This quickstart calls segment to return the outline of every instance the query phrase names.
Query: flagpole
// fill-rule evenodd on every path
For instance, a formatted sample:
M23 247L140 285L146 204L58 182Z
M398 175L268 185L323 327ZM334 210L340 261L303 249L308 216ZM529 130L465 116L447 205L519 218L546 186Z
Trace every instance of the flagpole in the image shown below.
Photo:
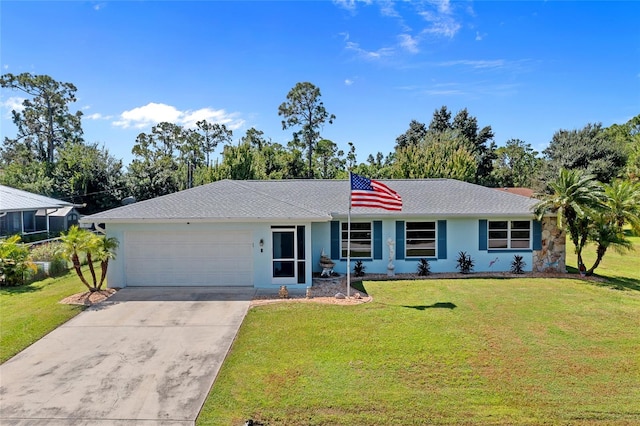
M351 234L351 205L352 181L351 172L349 172L349 195L348 218L348 232L347 255L347 283L346 281L347 289L347 298L350 298L350 264Z

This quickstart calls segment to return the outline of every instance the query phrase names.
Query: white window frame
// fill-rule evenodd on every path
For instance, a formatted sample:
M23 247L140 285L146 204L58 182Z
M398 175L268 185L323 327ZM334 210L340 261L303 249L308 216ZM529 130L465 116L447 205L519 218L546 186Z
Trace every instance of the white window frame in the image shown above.
M414 221L405 221L405 258L413 259L422 258L437 258L437 245L438 240L437 229L437 221L421 221L418 220ZM432 241L433 245L433 254L425 255L413 255L409 254L409 250L412 249L409 242L416 240L425 240ZM425 232L433 232L433 238L409 237L409 232L416 232L414 231ZM432 229L426 228L409 230L409 224L418 224L416 223L430 224L434 225Z
M531 250L533 234L532 220L512 220L506 219L504 220L489 220L487 223L487 246L488 250ZM506 222L507 228L496 228L492 229L491 224L500 222ZM528 229L513 226L515 222L523 223L525 222L529 224ZM528 231L528 238L518 237L514 237L515 233ZM526 241L528 242L527 246L514 246L514 243L519 241ZM502 246L498 247L494 245L498 241L506 241L506 247ZM495 233L499 232L506 232L506 237L495 237ZM492 239L492 232L494 233L494 237ZM491 245L493 241L494 246Z
M351 259L373 259L373 221L363 221L355 222L351 221ZM348 232L348 222L341 222L340 232L341 248L341 259L347 259L347 248L348 242L345 236ZM369 256L354 256L353 254L354 250L361 251L366 251L363 249L354 248L354 241L356 245L360 242L365 243L368 241L369 247ZM353 238L354 233L367 233L368 231L369 237L367 238ZM365 224L369 224L369 230L354 229L354 225L362 225Z

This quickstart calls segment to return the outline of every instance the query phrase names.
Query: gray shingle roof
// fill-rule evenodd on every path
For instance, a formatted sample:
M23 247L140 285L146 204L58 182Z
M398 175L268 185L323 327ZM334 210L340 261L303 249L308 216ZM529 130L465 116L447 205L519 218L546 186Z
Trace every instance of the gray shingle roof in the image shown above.
M52 198L13 188L6 186L0 185L0 212L23 211L44 209L51 208L55 209L61 207L69 206L73 207L73 204Z
M84 222L121 222L189 220L213 221L294 220L328 221L333 217L344 217L348 214L349 192L349 182L345 180L278 180L244 181L223 180L180 192L132 204L86 217ZM441 217L464 216L485 217L530 215L537 200L526 197L451 179L424 179L420 180L381 180L403 197L403 211L397 212L367 208L354 208L351 216L384 216L401 217L424 216Z

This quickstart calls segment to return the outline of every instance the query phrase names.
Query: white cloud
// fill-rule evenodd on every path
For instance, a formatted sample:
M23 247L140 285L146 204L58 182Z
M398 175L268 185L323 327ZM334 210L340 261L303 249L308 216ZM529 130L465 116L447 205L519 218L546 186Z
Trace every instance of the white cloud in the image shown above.
M208 108L205 108L194 111L186 111L180 120L181 124L187 127L192 128L196 127L196 122L203 120L215 123L224 124L229 130L236 130L244 124L244 120L238 118L239 114L235 113L228 113L224 110L215 110Z
M380 11L383 16L396 18L400 18L401 16L395 8L395 2L391 1L380 1L378 2L380 9Z
M92 113L94 114L83 115L83 119L94 120L109 120L113 118L113 116L111 115L103 115L100 113Z
M362 3L366 5L369 5L373 2L370 0L333 0L333 3L345 9L354 12L357 7L357 3Z
M478 41L482 41L487 34L485 33L476 32L476 35L475 40Z
M439 13L444 14L450 14L451 12L450 1L448 0L429 0L429 3L435 5Z
M354 80L350 79L346 79L345 78L344 83L347 86L351 86L354 82Z
M10 97L1 103L2 107L7 109L9 112L13 110L20 112L24 110L23 102L25 101L25 98L17 97Z
M430 96L458 96L467 95L467 93L461 90L451 89L427 89L424 93Z
M477 69L504 68L507 64L506 61L501 59L496 60L458 60L452 61L442 62L437 65L447 67L454 66L465 66Z
M497 71L501 72L506 71L510 72L525 73L530 72L536 68L536 62L529 59L510 60L500 59L495 59L491 60L459 60L447 61L434 64L434 65L442 67L466 67L480 72L489 71Z
M176 123L182 113L172 106L152 102L144 106L135 108L131 110L121 113L120 120L113 122L115 126L126 128L132 127L137 128L144 128L163 122L167 122Z
M367 50L361 47L362 40L353 41L347 32L340 33L344 38L346 49L356 53L361 58L368 60L378 60L404 52L415 54L420 53L420 44L427 39L442 38L453 38L462 28L462 18L459 12L464 12L464 7L447 0L424 0L420 2L409 2L407 7L401 2L390 0L380 0L373 3L367 1L366 5L373 4L379 7L381 16L395 20L400 29L394 39L382 43L387 46L376 49ZM358 0L334 0L334 4L352 11L358 7ZM413 29L406 23L414 21L415 15L421 17L420 28ZM412 15L411 19L405 19L404 14ZM484 36L478 33L478 37Z
M189 127L195 127L195 123L201 120L205 120L216 123L225 124L229 129L234 130L239 128L244 124L244 120L240 119L237 113L227 113L224 109L216 110L209 108L181 111L170 105L152 102L144 106L135 108L124 112L120 114L120 119L111 123L115 126L125 128L137 128L139 129L151 127L161 122L168 122Z
M507 97L517 95L520 86L516 84L498 82L494 80L475 80L477 81L443 82L420 86L407 86L397 87L398 90L407 91L420 94L424 96L463 96L467 98L492 97Z
M400 34L398 37L400 46L409 52L414 54L419 52L418 45L418 40L410 35L408 34Z
M360 56L369 60L377 60L386 57L391 56L395 51L391 48L381 48L375 51L368 51L360 47L358 43L352 42L347 42L345 47L349 50L356 52Z
M461 24L459 23L451 16L443 14L437 14L427 11L419 13L430 25L422 31L425 33L452 38L454 37L456 33L460 30Z

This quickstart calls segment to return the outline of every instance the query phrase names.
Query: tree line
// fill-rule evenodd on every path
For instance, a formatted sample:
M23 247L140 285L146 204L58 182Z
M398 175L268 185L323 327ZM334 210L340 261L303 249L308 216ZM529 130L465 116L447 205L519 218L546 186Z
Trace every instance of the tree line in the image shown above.
M335 179L346 178L349 170L373 178L452 178L493 187L524 186L544 192L562 169L581 169L605 184L619 178L636 181L640 178L640 114L624 124L617 124L607 128L591 123L577 130L558 130L543 153L536 152L528 142L512 138L498 148L491 125L480 126L476 117L465 108L454 114L445 105L434 111L428 124L412 119L407 130L398 136L391 152L370 154L364 162L358 162L354 142L347 142L346 153L333 141L321 137L323 128L338 118L324 107L319 87L307 82L296 83L278 109L283 129L292 129L292 139L284 143L274 142L259 129L251 128L235 142L233 132L223 124L199 121L194 129L167 122L158 123L148 132L140 133L132 145L133 160L127 167L98 143L85 141L81 123L82 111L70 111L78 90L73 84L58 82L48 75L6 74L0 78L2 88L21 91L26 96L21 111L12 111L12 119L17 129L15 138L5 137L0 148L0 183L10 186L86 205L82 213L91 213L118 206L125 197L143 200L222 179L291 179L304 178Z

